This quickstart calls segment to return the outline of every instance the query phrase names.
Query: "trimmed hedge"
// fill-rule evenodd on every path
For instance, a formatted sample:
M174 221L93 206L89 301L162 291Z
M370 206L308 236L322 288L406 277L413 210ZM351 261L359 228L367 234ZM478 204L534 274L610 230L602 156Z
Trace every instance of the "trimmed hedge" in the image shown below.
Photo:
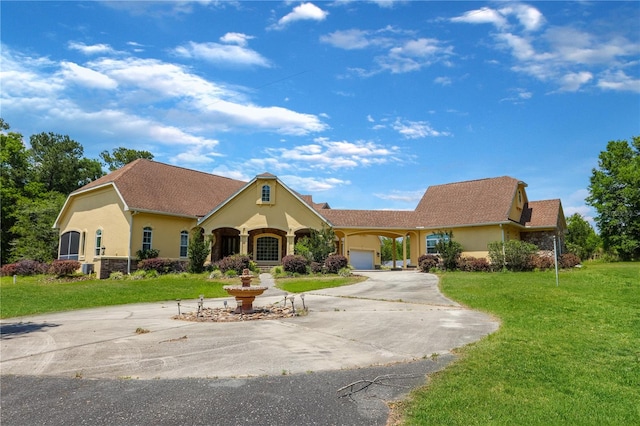
M433 269L439 267L440 260L438 256L430 254L423 254L418 259L418 263L419 267L422 272L429 272Z
M230 270L235 271L236 275L240 275L244 269L252 269L251 260L248 256L244 255L231 255L224 258L215 263L215 264L222 273L225 274Z
M328 273L339 273L340 270L348 266L348 260L345 256L337 254L329 255L325 261L325 266Z
M73 274L80 269L81 265L79 261L73 260L54 260L49 268L49 272L54 274L59 277L72 275Z
M461 271L472 272L487 272L491 271L491 266L486 258L464 257L458 259L457 266Z
M41 262L34 260L24 259L17 262L10 264L3 265L0 271L1 276L14 276L12 275L24 276L46 274L50 268L49 264Z
M282 265L285 272L293 273L306 274L307 270L308 261L304 256L300 255L288 255L282 258Z
M162 258L151 258L143 260L138 263L138 269L140 270L149 271L154 270L161 274L175 273L184 272L187 270L187 263L189 262Z

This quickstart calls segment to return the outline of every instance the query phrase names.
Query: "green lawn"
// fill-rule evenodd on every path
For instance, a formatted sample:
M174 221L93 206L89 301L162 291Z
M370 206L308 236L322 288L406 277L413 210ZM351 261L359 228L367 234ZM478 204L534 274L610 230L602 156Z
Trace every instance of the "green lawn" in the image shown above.
M240 278L213 281L208 279L207 275L171 274L152 279L130 280L91 280L71 282L55 281L48 277L18 277L15 285L12 277L0 277L0 318L9 318L50 312L63 311L93 307L183 299L196 299L202 294L206 298L229 297L222 287L225 285L240 284ZM364 277L347 277L328 276L324 277L308 277L280 279L277 285L287 292L295 293L350 284L364 280ZM253 284L258 284L258 280L254 279Z
M206 275L167 275L152 279L134 280L91 280L75 282L61 282L48 280L44 277L19 277L14 285L11 277L1 277L0 282L0 317L5 318L50 312L71 310L92 307L182 299L197 299L202 293L206 298L225 297L229 295L221 288L225 285L240 284L240 279L214 281L208 280Z
M330 288L353 284L359 282L366 280L366 277L360 276L343 277L331 275L327 276L296 277L288 278L280 278L276 279L276 286L284 291L295 293L299 293L316 290L324 288Z
M552 272L512 273L446 273L441 280L441 288L446 295L472 308L493 314L503 322L499 331L480 341L459 350L460 360L434 376L427 386L413 393L405 408L405 423L413 425L470 425L477 424L526 425L615 425L640 424L640 263L624 263L604 264L590 263L584 268L560 273L559 287Z

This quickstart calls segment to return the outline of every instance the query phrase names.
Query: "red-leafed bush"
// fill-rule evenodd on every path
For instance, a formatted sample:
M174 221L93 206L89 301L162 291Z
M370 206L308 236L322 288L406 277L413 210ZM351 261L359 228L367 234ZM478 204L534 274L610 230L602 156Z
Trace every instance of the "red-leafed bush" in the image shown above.
M581 262L580 258L576 255L572 253L566 253L559 256L559 266L562 268L571 268L581 263Z
M285 272L293 273L306 274L307 270L308 261L304 256L300 255L288 255L282 258L282 265Z
M78 270L79 270L81 265L79 261L73 260L54 260L49 268L49 272L59 277L68 276L74 274Z
M15 275L22 276L46 274L49 268L49 264L41 262L34 260L27 259L23 259L15 263L2 266L1 272L2 276L11 276Z
M429 272L433 269L438 267L440 260L437 256L430 254L423 254L418 259L418 264L422 272Z
M310 268L312 273L324 273L324 267L322 263L316 262L311 262L310 264Z
M553 256L543 255L533 255L531 259L532 268L540 270L545 270L555 268L555 261Z
M163 258L152 258L143 260L138 263L138 269L146 271L154 270L161 274L185 272L187 268L187 262L185 261L174 260Z
M457 266L461 271L470 272L488 272L491 270L491 266L486 258L464 257L458 259Z
M244 255L232 255L223 258L214 264L219 268L222 273L226 273L231 270L235 271L237 275L240 275L244 269L251 269L251 260L248 256Z
M348 266L348 260L345 256L337 254L332 254L334 255L329 255L325 261L325 266L328 273L338 273L342 269Z

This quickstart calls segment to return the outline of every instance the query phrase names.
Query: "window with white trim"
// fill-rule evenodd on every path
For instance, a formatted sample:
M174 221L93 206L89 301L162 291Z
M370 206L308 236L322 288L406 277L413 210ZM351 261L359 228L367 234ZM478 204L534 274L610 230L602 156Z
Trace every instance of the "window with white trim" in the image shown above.
M449 236L446 234L435 234L435 233L426 237L427 254L437 254L438 252L436 248L437 244L441 241L445 241L445 242L449 241Z
M271 201L271 189L269 185L263 185L261 191L261 201L267 203Z
M80 233L75 231L71 231L61 234L59 259L64 260L78 260L79 245L80 239Z
M144 228L143 229L142 250L143 251L150 250L152 247L152 228L150 227L146 227Z
M187 257L188 255L188 245L189 235L187 231L182 231L180 234L180 257Z
M98 256L101 254L102 240L102 231L103 230L99 229L96 231L95 238L95 255Z

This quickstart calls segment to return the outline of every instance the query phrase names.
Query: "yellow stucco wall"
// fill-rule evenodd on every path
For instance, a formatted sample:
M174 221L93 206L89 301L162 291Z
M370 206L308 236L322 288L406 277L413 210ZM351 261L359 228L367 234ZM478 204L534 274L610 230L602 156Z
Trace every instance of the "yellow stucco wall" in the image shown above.
M196 220L194 219L147 213L137 213L133 215L133 222L131 243L132 245L132 256L135 257L137 251L142 249L143 231L145 227L151 227L152 231L152 248L159 250L159 257L165 258L180 259L180 232L185 231L190 232L196 225Z
M201 224L207 235L214 229L227 227L237 229L243 234L255 229L270 228L279 229L291 234L298 230L309 228L321 229L325 222L305 204L295 197L275 180L263 180L259 179L252 185L246 188L213 215ZM265 182L270 184L272 197L276 197L272 203L268 204L262 203L260 198L256 198Z
M129 225L127 215L124 211L122 202L114 189L110 186L71 197L67 203L67 207L62 213L58 221L60 235L69 231L76 231L85 235L84 248L81 236L79 261L91 263L95 255L95 247L96 233L97 229L102 229L102 244L105 248L105 255L116 256L127 256Z

